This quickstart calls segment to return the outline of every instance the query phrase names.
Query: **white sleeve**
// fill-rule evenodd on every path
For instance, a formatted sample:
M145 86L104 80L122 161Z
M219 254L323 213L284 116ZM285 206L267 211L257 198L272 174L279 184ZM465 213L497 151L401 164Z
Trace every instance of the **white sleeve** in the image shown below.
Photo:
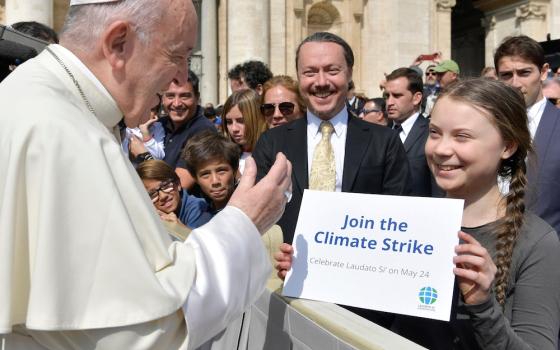
M144 143L145 146L155 159L162 159L165 157L164 146L165 131L163 127L160 122L156 122L150 127L150 132L152 132L152 137L149 141Z
M271 266L259 233L249 218L238 208L228 206L217 215L207 224L195 230L185 242L194 248L196 260L196 275L194 283L183 307L187 325L188 339L188 349L194 349L217 334L251 305L264 290L266 282L271 272Z
M94 348L101 349L195 349L216 335L242 314L262 293L271 271L270 262L259 233L249 218L240 210L229 205L205 225L193 231L185 243L173 242L179 245L185 244L193 248L196 262L196 275L194 283L183 306L183 310L153 321L121 327L55 332L27 330L27 340L14 334L0 337L0 341L5 341L9 349L74 349ZM36 347L31 347L23 341L36 342Z

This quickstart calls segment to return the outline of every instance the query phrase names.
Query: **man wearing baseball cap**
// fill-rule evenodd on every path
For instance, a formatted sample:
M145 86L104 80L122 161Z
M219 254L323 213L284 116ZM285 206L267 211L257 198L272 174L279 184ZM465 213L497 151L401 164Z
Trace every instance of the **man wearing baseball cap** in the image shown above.
M441 88L445 88L451 84L459 79L460 69L458 64L453 60L444 60L433 69L437 73L437 78Z

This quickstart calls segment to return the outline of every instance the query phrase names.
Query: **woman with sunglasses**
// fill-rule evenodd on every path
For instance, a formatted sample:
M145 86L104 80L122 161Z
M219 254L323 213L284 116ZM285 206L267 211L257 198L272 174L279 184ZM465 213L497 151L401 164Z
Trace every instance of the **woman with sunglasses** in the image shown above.
M239 174L243 173L245 159L250 156L260 135L266 130L266 124L259 110L260 100L260 96L253 90L248 89L235 92L228 98L223 107L223 120L226 122L222 124L224 136L241 147L242 153L239 165Z
M194 229L208 222L212 217L204 200L190 195L181 189L179 178L171 167L163 161L159 160L148 160L141 163L137 168L137 172L143 183L153 204L162 220L179 224Z
M303 117L305 110L305 106L302 98L299 92L297 82L290 77L285 75L279 75L272 78L263 85L263 99L260 109L262 114L265 118L269 129L281 125L285 124L293 120Z

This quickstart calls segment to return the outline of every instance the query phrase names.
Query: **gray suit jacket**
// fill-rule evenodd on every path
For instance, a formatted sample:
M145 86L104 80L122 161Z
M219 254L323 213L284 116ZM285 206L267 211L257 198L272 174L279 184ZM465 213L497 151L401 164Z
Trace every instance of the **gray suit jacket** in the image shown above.
M560 110L548 101L547 103L535 135L534 144L536 158L530 159L528 165L528 189L527 202L529 209L542 218L555 229L557 233L560 232Z

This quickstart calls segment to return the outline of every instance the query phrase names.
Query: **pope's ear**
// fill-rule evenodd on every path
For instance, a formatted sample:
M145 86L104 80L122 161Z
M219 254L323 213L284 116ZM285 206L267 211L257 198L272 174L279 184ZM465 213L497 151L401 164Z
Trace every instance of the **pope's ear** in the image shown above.
M112 67L119 69L123 67L126 62L128 54L127 50L130 46L132 38L132 31L128 22L124 21L115 21L103 32L102 36L103 54Z

